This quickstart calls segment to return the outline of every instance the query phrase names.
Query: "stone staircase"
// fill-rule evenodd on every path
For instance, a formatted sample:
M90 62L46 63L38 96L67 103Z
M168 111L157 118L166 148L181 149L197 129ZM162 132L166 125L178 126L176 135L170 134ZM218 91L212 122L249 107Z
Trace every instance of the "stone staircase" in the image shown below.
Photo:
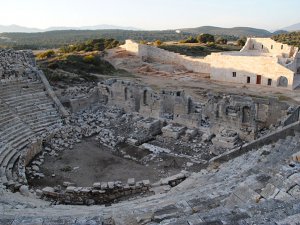
M22 152L31 142L32 138L37 138L45 133L62 125L62 120L51 98L47 94L43 84L40 80L33 81L25 79L17 79L19 80L8 81L0 83L0 184L3 184L9 187L18 188L23 181L18 175L18 160Z
M50 99L45 90L44 85L39 81L30 82L27 80L22 81L17 81L13 82L9 85L0 85L0 95L3 101L8 104L10 108L12 108L24 123L28 124L35 133L42 133L45 131L61 124L63 122L58 118L60 117L57 111L51 98Z
M127 224L140 225L144 224L159 225L177 225L186 224L190 225L219 224L296 224L300 217L300 196L299 192L300 178L300 164L291 160L292 155L300 151L300 135L297 131L294 136L288 136L273 143L246 153L220 165L211 165L206 169L194 174L179 185L173 188L168 193L119 203L108 206L79 206L62 205L37 208L35 207L23 209L10 209L6 211L7 215L0 219L0 223L6 221L10 224L63 224L95 224L99 221L104 222L104 218L110 218L114 222L106 224ZM35 223L36 219L40 223Z

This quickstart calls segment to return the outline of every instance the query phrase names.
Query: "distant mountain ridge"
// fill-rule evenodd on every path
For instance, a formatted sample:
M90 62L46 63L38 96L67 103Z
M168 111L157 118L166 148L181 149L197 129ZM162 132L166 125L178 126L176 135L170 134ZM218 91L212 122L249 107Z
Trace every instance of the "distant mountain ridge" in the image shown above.
M9 26L1 25L0 26L0 33L32 33L43 32L59 30L104 30L108 29L121 30L141 30L141 29L133 27L129 27L119 26L104 24L92 26L71 27L62 27L64 26L58 27L51 27L44 29L32 28L16 25L12 24L14 25L7 25Z
M193 33L191 34L207 33L215 35L219 35L236 36L240 37L244 36L248 37L250 36L267 37L272 36L273 33L270 32L266 30L262 29L253 28L249 27L241 27L225 28L210 26L201 26L203 27L179 29L184 32L186 32Z
M240 37L246 36L247 37L251 36L254 37L269 37L275 34L286 33L287 31L300 30L300 23L278 30L273 33L269 31L264 29L260 29L249 27L241 27L225 28L213 26L204 26L193 28L186 28L170 30L163 30L166 31L176 31L180 30L182 32L189 33L192 35L203 33L209 33L215 35L220 35ZM99 25L92 26L70 27L66 27L62 26L56 27L51 27L44 29L33 28L25 27L17 25L10 25L6 26L0 25L0 33L33 33L53 31L57 31L80 30L114 30L137 31L141 31L143 30L135 27L116 26L116 25L101 24Z
M290 26L282 28L282 30L291 31L300 31L300 23L296 23L298 24L294 24Z

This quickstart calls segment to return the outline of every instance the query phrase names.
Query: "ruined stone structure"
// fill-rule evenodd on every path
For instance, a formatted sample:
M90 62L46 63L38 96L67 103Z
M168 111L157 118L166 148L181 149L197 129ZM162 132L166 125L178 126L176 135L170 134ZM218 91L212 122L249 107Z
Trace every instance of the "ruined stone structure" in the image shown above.
M69 116L56 97L43 73L37 69L29 52L0 51L1 74L0 92L0 224L49 224L53 225L68 224L139 225L224 224L297 224L300 220L300 186L299 141L300 133L299 108L293 111L276 130L258 139L229 150L222 154L209 160L201 160L199 149L209 151L209 142L230 148L234 147L239 138L253 139L257 130L277 123L279 118L287 111L287 105L279 103L277 99L236 96L216 96L208 94L206 102L198 103L183 91L160 90L158 93L148 87L131 82L113 79L98 84L88 95L71 101L69 105L77 113ZM114 150L119 143L129 143L150 151L147 163L158 155L157 167L164 161L166 155L171 155L181 161L186 160L185 168L195 165L196 169L192 174L183 171L178 174L160 179L156 184L146 180L136 182L130 178L125 185L118 181L105 182L97 181L88 187L76 187L73 183L64 182L63 187L46 187L41 190L34 190L26 184L25 168L30 176L37 175L38 166L45 158L43 153L54 155L63 148L71 148L83 138L92 136L99 142ZM217 135L202 141L197 131L212 129ZM97 110L80 111L88 106L101 103ZM155 135L155 139L139 141L138 136ZM189 145L188 154L183 154L184 143ZM115 202L124 197L128 201ZM63 117L68 116L64 124ZM139 196L143 193L152 195Z
M210 74L211 80L245 84L252 84L293 89L297 88L300 83L300 55L297 47L291 46L276 42L269 38L248 38L246 43L242 50L238 52L230 52L214 53L204 58L195 58L186 56L171 52L151 46L138 44L128 40L126 42L122 47L128 51L136 54L144 60L151 60L169 64L175 64L184 66L187 69L196 72Z
M189 127L197 127L201 126L201 105L193 101L191 97L186 95L184 91L172 91L162 90L158 93L151 89L151 88L135 84L131 82L113 79L101 84L99 84L100 98L105 101L109 105L116 105L123 108L128 111L133 112L137 112L146 117L160 118L177 123L184 124Z
M99 84L99 100L104 103L110 105L115 105L123 108L128 112L137 112L145 117L150 117L163 120L167 122L176 123L180 124L189 128L196 128L202 131L216 134L220 133L223 129L227 129L236 130L240 138L247 141L255 139L258 131L271 125L275 125L279 123L279 119L285 114L288 107L287 104L281 103L275 98L261 98L237 96L209 96L207 102L196 102L191 96L187 96L184 91L176 91L162 90L158 93L150 88L127 81L112 79Z
M36 145L38 139L43 140L56 129L62 126L62 119L63 113L67 114L62 106L54 94L44 74L35 67L35 62L32 53L24 51L0 50L0 72L1 76L0 85L0 108L1 114L0 129L1 135L0 140L1 144L0 151L0 176L1 184L18 188L22 184L26 183L24 163L28 163L41 149L41 145ZM28 153L28 155L21 157L24 153Z
M272 39L266 38L248 38L246 44L240 52L230 52L214 53L209 56L211 68L211 79L216 80L236 83L253 84L276 87L280 87L293 89L299 86L300 66L300 55L297 47L291 46L273 41Z
M211 129L212 133L218 134L224 129L235 130L243 140L251 140L255 139L258 131L262 129L271 125L275 125L279 123L278 119L285 115L288 105L283 103L278 102L277 98L260 98L239 96L233 95L235 96L228 96L220 97L212 96L209 100L206 106L205 111L205 115L210 118L211 124Z

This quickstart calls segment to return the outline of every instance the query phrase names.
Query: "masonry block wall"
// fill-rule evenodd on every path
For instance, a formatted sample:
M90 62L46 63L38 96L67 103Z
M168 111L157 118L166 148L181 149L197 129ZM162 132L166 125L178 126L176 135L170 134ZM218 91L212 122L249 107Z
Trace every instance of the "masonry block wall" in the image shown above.
M169 64L175 64L183 66L187 69L199 73L210 74L211 79L219 81L246 84L250 84L293 89L300 85L300 59L299 48L276 42L269 38L248 38L247 42L240 52L230 52L214 53L204 58L195 58L171 52L153 46L138 44L128 39L124 45L120 47L139 56L144 60L151 60Z

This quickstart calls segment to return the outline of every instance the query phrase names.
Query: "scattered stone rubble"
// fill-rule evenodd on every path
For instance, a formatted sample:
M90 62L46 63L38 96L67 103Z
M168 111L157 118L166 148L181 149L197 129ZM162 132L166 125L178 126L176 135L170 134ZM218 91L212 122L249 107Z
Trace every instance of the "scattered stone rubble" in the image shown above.
M199 164L206 166L200 172L191 174L185 171L172 176L165 177L152 184L147 180L137 182L131 177L125 185L118 181L104 182L95 182L92 187L77 187L75 183L64 182L53 187L33 190L27 185L19 183L17 187L21 194L12 194L0 186L0 224L149 224L153 225L198 224L296 224L300 217L300 199L299 130L299 125L288 134L296 136L285 136L271 144L256 149L222 164L213 161L208 165L208 160L213 156L209 152L214 144L230 148L235 147L240 139L244 139L244 135L251 135L250 139L260 132L265 135L269 131L281 126L277 118L271 118L273 126L267 116L270 111L282 108L281 113L285 111L286 107L278 104L274 99L255 99L233 96L213 97L207 104L207 109L214 116L208 117L204 112L204 104L200 107L182 92L161 92L163 111L160 116L146 116L141 113L123 110L113 104L115 99L111 96L109 106L99 105L73 115L65 121L65 126L48 133L43 133L44 149L26 168L27 176L32 179L40 179L44 176L40 171L46 155L56 157L60 151L70 149L87 137L95 138L100 144L108 147L113 152L120 152L124 158L139 161L146 164L151 160L161 161L165 155L185 159L184 165L188 170ZM28 73L28 77L36 75L30 68L35 63L27 59L26 52L1 51L1 67L0 75L2 80L16 79ZM146 148L152 153L141 159L135 159L122 153L120 147L123 143ZM153 107L157 107L157 94L139 92L139 96L145 95L143 112L149 113L148 105L151 99ZM171 108L179 102L183 102L177 109L178 117L168 109L162 99L173 100L174 104ZM254 116L255 109L260 110L255 104L261 105L260 118L257 122ZM88 205L79 208L67 205L53 206L53 203ZM192 118L201 127L193 127L194 123L183 125ZM287 117L297 125L299 118ZM127 82L119 83L122 93ZM120 204L111 204L123 199L129 200ZM2 155L1 162L8 161L6 155ZM107 204L108 207L100 206L89 206L96 204ZM288 113L293 116L295 110L289 109ZM127 99L132 99L129 94L134 92L127 91ZM16 162L11 160L10 171ZM206 132L208 128L217 128L211 132ZM1 173L9 173L1 166ZM43 201L39 198L51 200L51 202ZM17 159L20 155L14 155L13 159ZM12 67L10 61L16 61ZM115 86L113 92L119 89ZM140 198L141 194L147 198ZM30 69L24 71L24 67Z
M0 48L0 77L3 81L8 79L13 80L17 78L26 77L33 79L36 79L37 70L35 67L35 63L34 58L31 51L21 51L5 50L1 50Z

